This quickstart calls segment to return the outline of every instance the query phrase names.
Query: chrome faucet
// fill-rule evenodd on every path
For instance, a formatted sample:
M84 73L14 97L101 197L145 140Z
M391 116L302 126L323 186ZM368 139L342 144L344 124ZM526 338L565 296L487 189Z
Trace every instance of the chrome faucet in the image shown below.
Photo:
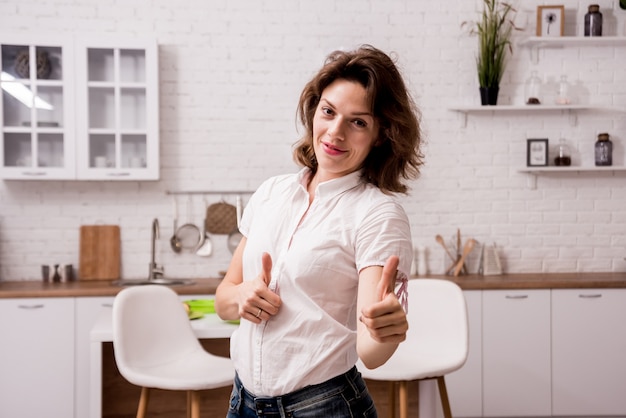
M155 218L152 223L151 246L151 259L149 267L149 280L154 280L159 277L164 275L164 269L162 266L158 266L155 261L155 247L156 241L159 237L160 233L159 223L157 218Z

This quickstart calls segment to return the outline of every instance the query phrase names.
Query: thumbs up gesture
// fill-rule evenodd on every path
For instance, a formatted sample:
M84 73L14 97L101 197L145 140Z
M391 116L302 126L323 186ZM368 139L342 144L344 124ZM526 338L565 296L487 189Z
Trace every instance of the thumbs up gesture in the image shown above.
M371 337L377 342L386 343L398 343L406 340L406 332L408 329L408 324L405 313L398 299L394 293L395 282L399 260L398 256L390 256L383 267L380 279L376 287L376 301L372 304L363 308L361 312L360 320L367 328Z
M254 280L243 282L240 288L239 301L240 306L239 311L241 317L257 324L269 319L278 312L281 302L280 298L276 293L269 289L269 285L271 281L272 260L270 254L262 253L262 270Z

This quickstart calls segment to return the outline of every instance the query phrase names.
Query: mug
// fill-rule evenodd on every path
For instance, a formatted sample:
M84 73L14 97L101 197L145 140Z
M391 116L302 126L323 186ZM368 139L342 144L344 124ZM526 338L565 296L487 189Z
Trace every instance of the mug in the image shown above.
M106 168L107 166L107 160L105 156L96 156L94 160L95 166L95 167L100 168Z

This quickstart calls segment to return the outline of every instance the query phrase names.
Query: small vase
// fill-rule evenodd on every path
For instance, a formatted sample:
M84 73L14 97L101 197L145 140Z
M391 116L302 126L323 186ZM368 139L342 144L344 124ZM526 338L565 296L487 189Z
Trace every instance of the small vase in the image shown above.
M481 105L496 105L499 91L498 85L493 87L479 87L481 98Z

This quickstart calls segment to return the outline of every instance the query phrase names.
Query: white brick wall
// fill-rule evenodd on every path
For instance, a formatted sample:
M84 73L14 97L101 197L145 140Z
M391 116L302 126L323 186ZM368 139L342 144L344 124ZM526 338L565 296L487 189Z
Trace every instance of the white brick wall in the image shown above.
M123 276L143 277L147 274L151 218L158 217L162 228L157 257L171 277L208 277L227 267L229 258L224 235L213 237L216 253L210 258L174 254L167 245L172 231L172 202L166 190L252 190L267 176L295 170L289 150L297 138L295 107L301 88L331 50L369 43L397 54L399 63L423 113L426 165L405 202L412 224L415 244L428 247L430 272L441 273L446 260L433 237L438 233L449 239L460 227L465 237L473 236L481 242L498 242L507 272L625 271L626 263L626 173L569 173L538 177L536 190L527 186L527 176L515 170L525 164L525 138L548 137L553 147L561 136L567 139L575 152L574 161L593 162L592 149L598 131L610 132L615 145L614 164L625 166L626 114L580 112L577 126L571 126L567 114L520 113L471 115L465 128L448 106L479 103L474 65L475 40L464 35L459 24L480 9L480 0L453 0L429 2L407 0L283 1L128 0L111 5L94 0L5 0L0 3L0 28L5 33L64 32L74 35L155 36L160 43L161 182L136 183L7 181L0 183L0 280L39 280L39 264L78 263L79 225L108 222L122 226ZM534 67L555 87L561 74L567 75L581 101L626 108L626 47L549 49L542 52L537 68L530 62L528 51L516 46L501 88L499 103L522 103L524 82ZM605 34L626 36L626 12L617 8L615 0L599 2L605 18ZM579 34L587 2L567 0L566 35ZM523 1L518 21L534 34L536 1ZM193 197L196 223L203 217L203 196ZM186 214L184 197L180 199L182 217ZM475 272L477 251L469 269ZM209 196L211 203L222 196Z

